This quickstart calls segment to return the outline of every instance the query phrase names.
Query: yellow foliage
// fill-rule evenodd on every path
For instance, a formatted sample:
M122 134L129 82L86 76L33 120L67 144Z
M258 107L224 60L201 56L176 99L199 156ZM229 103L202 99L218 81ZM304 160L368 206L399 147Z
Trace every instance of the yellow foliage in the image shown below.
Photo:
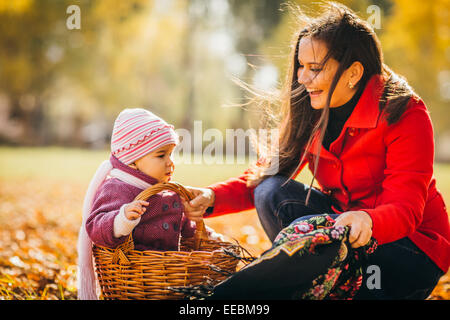
M24 12L28 10L33 4L34 0L0 0L0 13L3 12L9 12L15 14L19 14Z

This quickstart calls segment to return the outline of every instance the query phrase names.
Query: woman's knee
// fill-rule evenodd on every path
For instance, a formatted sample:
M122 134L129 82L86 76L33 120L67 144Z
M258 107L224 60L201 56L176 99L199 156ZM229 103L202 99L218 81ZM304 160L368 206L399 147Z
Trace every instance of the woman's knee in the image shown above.
M264 180L255 188L254 193L254 200L256 208L273 208L277 205L274 202L281 190L282 185L286 182L286 177L275 175Z
M284 221L285 222L291 222L293 218L298 218L297 214L302 216L303 209L305 206L304 200L306 196L307 190L303 184L280 175L276 175L266 179L258 185L254 191L254 199L255 207L259 215L264 215L275 216ZM286 211L297 211L294 215Z

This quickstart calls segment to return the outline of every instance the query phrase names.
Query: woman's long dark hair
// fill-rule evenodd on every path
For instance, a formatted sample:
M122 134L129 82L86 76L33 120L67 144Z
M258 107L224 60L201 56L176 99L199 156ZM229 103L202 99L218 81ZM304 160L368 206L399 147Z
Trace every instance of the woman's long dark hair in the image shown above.
M271 166L278 166L278 174L291 178L296 174L316 133L320 134L318 147L321 147L328 121L331 97L342 74L348 68L356 61L360 62L364 68L364 73L357 85L357 89L365 86L370 78L374 75L383 75L386 80L384 91L380 100L379 107L390 125L399 120L405 109L406 103L414 93L403 78L396 75L384 64L380 42L370 24L360 18L348 8L341 4L328 2L326 6L326 12L317 18L311 21L295 36L291 56L291 63L280 99L282 111L281 120L278 126L279 130L278 146L269 157L266 166L255 166L249 175L248 180L248 186L256 185L269 176L273 175L273 171L267 175ZM325 107L319 111L312 108L309 95L304 86L298 83L297 72L299 67L298 54L299 43L304 36L327 44L328 53L322 62L323 66L331 57L340 64L332 81ZM318 166L319 157L315 157L313 180ZM299 14L300 19L304 21L304 15Z

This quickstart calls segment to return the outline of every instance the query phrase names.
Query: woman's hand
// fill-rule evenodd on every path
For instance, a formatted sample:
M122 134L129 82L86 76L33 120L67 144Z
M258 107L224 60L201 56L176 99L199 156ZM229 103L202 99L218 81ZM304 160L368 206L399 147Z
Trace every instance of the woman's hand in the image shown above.
M213 206L215 201L215 195L213 190L208 188L185 187L194 195L194 199L189 202L183 199L182 201L184 206L185 212L186 217L190 220L197 222L202 220L204 214L207 208Z
M350 228L349 241L353 249L366 245L369 241L371 237L372 233L372 220L368 213L361 211L348 211L339 215L336 219L335 226L349 226Z

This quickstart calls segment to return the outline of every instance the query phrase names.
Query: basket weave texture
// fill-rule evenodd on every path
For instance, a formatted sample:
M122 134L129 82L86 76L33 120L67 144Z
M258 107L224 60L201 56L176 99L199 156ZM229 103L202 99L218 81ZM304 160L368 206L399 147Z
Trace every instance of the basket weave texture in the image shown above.
M180 251L162 251L148 250L142 251L134 250L134 242L131 234L126 242L114 249L93 245L93 252L97 275L101 289L103 299L112 300L118 299L122 300L137 299L183 299L185 295L170 289L174 287L184 287L204 284L208 282L217 283L223 280L236 271L239 259L235 258L241 255L240 246L227 242L223 242L207 239L203 220L197 226L195 236L191 238L180 238ZM173 182L159 183L141 192L134 200L145 200L157 193L167 189L176 192L182 197L189 201L193 198L192 194L180 184ZM232 255L225 253L225 251L233 253Z

